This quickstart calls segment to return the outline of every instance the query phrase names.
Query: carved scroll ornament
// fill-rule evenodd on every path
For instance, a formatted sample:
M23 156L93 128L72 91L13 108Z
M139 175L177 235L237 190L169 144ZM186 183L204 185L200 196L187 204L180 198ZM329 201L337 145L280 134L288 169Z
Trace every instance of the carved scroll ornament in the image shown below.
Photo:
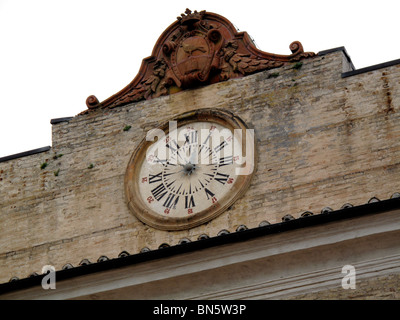
M89 96L86 102L88 109L84 113L97 108L111 108L142 100L146 100L174 93L185 89L214 83L244 76L261 71L279 67L287 63L298 61L304 58L315 56L313 52L304 52L301 43L297 41L290 44L291 55L280 55L264 52L256 48L251 39L246 32L237 32L234 26L225 18L219 15L204 11L199 12L187 10L174 23L169 26L159 38L150 57L144 59L139 72L132 82L119 92L100 103L95 96Z

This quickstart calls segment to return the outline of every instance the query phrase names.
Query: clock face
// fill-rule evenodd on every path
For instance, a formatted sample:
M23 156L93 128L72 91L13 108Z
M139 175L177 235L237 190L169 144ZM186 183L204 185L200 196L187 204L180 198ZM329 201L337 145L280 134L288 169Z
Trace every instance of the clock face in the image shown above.
M243 168L254 168L254 148L247 148L243 140L244 135L235 134L235 129L242 130L246 128L242 122L227 116L224 112L202 110L179 118L178 122L169 122L168 126L159 131L155 142L151 141L143 142L132 156L125 178L125 184L128 203L134 214L142 221L156 228L167 230L177 230L190 228L208 221L224 211L237 199L249 182L252 172L243 170Z

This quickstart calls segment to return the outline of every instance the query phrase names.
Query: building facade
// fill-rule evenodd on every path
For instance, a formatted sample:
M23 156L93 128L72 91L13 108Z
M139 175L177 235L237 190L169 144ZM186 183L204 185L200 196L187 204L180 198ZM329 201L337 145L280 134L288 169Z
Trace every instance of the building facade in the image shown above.
M344 47L316 53L305 52L299 42L292 42L289 55L270 54L256 49L246 33L238 33L227 19L216 14L187 10L161 35L150 57L143 60L140 72L128 86L101 103L93 95L87 99L87 110L73 117L52 120L52 146L0 159L0 284L0 299L278 299L398 299L400 287L400 179L400 59L356 71ZM245 163L252 166L248 174L238 175L225 169L236 166L235 154L222 156L219 148L209 147L209 154L218 160L209 185L199 178L203 166L192 163L185 140L178 140L172 155L184 149L186 157L178 181L191 181L189 186L198 189L184 192L167 187L166 172L173 169L160 159L160 177L144 165L151 143L146 141L147 134L156 127L165 130L172 119L179 127L213 129L212 122L229 129L252 129L254 142ZM43 266L54 266L57 289L42 289ZM168 144L172 135L170 130L163 141Z

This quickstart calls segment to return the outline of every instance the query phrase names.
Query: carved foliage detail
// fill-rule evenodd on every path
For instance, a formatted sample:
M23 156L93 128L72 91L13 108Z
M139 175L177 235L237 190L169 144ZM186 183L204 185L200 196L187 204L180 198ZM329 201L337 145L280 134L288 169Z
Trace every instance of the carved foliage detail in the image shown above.
M228 41L222 50L223 63L221 69L221 79L226 80L235 77L235 73L237 74L246 75L254 73L258 71L266 70L282 66L284 63L281 61L277 61L253 57L249 54L239 53L237 51L239 47L237 41L233 40Z
M145 99L155 98L162 95L166 95L168 92L166 86L165 77L167 66L164 60L161 59L156 61L154 65L152 74L147 78L143 79L138 85L114 102L113 107L133 102L139 101Z

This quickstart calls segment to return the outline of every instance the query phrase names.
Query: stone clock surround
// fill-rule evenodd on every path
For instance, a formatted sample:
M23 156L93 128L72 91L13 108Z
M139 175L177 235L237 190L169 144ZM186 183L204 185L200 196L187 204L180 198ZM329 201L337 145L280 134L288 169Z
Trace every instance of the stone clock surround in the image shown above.
M171 119L178 128L169 133L170 121L160 126L155 130L160 134L155 142L147 135L133 153L128 165L124 180L127 203L133 214L143 222L152 227L163 230L176 230L189 229L207 222L221 214L246 192L256 168L255 159L255 152L256 148L253 133L240 118L226 110L205 108L178 115L177 120ZM194 133L195 141L181 140L188 128ZM158 162L148 160L159 152L163 155L156 157ZM191 170L183 172L189 165ZM224 162L224 158L232 161ZM237 131L241 132L239 137Z

